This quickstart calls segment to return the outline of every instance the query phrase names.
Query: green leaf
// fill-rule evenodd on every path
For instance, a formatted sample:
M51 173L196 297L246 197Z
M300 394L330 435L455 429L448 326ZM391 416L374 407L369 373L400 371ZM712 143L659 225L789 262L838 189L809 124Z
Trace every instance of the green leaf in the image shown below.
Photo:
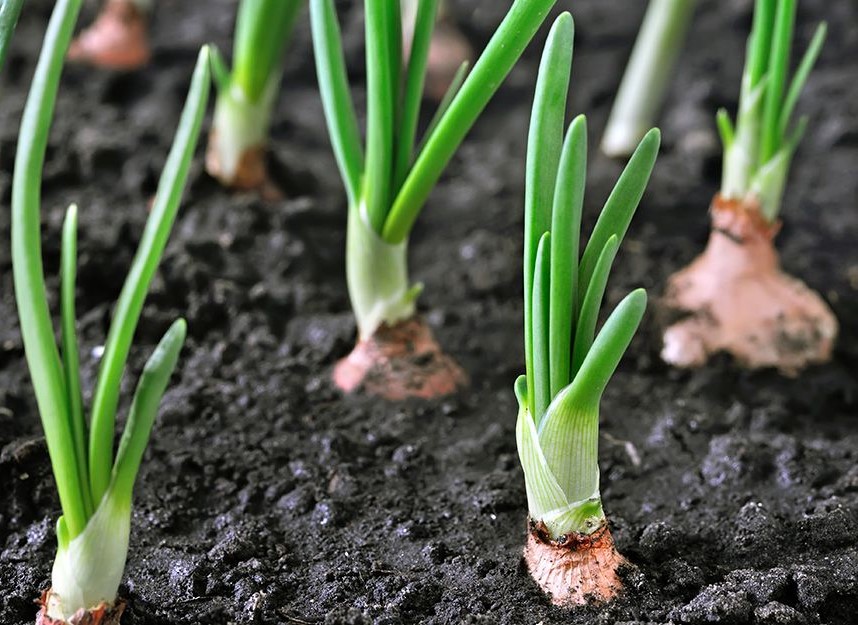
M781 131L781 120L782 100L789 64L791 47L796 13L796 0L779 0L776 12L772 44L767 73L768 85L763 109L759 160L760 164L767 162L780 149L783 138Z
M122 377L131 343L150 283L158 266L176 216L204 116L211 84L208 48L204 46L199 54L185 105L174 141L161 176L153 205L139 245L115 309L100 368L92 405L90 440L90 483L94 502L100 501L108 486L113 459L113 444L115 417Z
M433 30L437 12L437 0L423 0L418 3L411 49L407 68L402 111L396 149L396 162L393 186L394 192L398 191L412 163L412 156L424 87L426 69Z
M226 65L220 52L215 46L210 47L210 58L212 75L217 89L220 92L229 91L231 79L228 67Z
M657 156L660 144L660 133L658 129L652 129L645 136L636 149L606 202L602 210L580 261L578 290L580 294L587 291L598 257L611 235L616 235L620 244L645 190Z
M549 338L550 278L550 234L545 232L539 242L534 266L534 283L532 300L533 348L533 368L528 381L528 387L532 389L533 414L538 424L551 400L550 383Z
M303 2L302 0L241 0L237 13L233 54L233 67L232 82L240 87L249 100L254 103L259 102L271 80L279 80L285 47L289 40Z
M827 24L823 22L818 25L812 40L801 61L791 83L781 109L779 132L782 136L786 136L789 123L793 112L811 71L818 58L827 35Z
M364 177L363 197L370 223L377 233L381 234L390 204L391 186L393 171L394 127L396 116L396 96L398 92L393 78L399 65L400 50L391 50L390 30L398 12L392 9L398 2L379 2L375 0L365 0L365 27L367 87L366 158Z
M356 204L360 195L364 164L364 159L357 119L349 88L339 26L333 0L310 0L310 8L312 36L319 88L329 134L340 172L346 188L350 204Z
M575 377L592 345L599 314L611 268L617 252L619 244L617 236L613 234L606 243L596 264L592 277L582 301L575 334L571 370L571 377Z
M118 448L116 460L112 473L111 492L121 501L130 505L133 487L160 403L170 378L176 366L179 354L186 336L186 324L183 318L174 322L159 343L148 360L140 377L132 402L127 422Z
M546 375L544 381L549 386L543 387L542 383L531 380L533 403L531 407L537 420L550 400L550 384L548 376L548 352L544 362L536 362L537 341L543 339L535 337L536 327L544 321L537 317L536 307L538 300L535 294L538 268L537 249L544 235L551 227L554 192L561 155L567 94L569 86L574 35L574 24L570 15L565 12L553 25L547 40L538 72L528 140L525 180L524 237L525 348L526 368L530 377L544 367ZM544 331L547 335L548 308L546 306ZM548 297L548 284L543 296Z
M67 399L69 410L68 415L74 439L78 477L82 485L81 494L88 517L93 514L94 508L89 489L85 423L79 373L79 353L76 334L75 291L77 268L77 206L73 204L68 207L63 226L61 253L61 325L62 351Z
M751 88L755 87L768 71L775 20L775 13L778 0L756 0L753 16L753 25L746 52L747 57L745 69L743 75L743 80Z
M550 276L551 282L549 327L550 347L550 393L552 398L570 382L570 353L575 315L577 308L577 283L580 230L586 179L587 157L587 131L586 118L581 115L574 119L567 132L559 166L552 212L551 265Z
M56 343L47 297L41 253L40 199L43 163L63 64L80 7L80 0L58 0L54 6L22 117L14 166L11 206L11 247L15 293L23 343L68 533L71 539L83 531L88 519L82 485L78 477L78 463L73 433L69 419L70 410L63 369Z
M0 0L0 71L3 68L8 50L8 46L18 20L23 4L23 0Z
M735 139L735 131L729 115L725 109L722 108L718 110L716 118L717 125L723 148L726 151L730 149Z
M556 0L515 0L512 6L464 83L444 116L420 153L395 200L385 222L383 236L388 242L397 243L406 238L432 189L463 139L535 34Z

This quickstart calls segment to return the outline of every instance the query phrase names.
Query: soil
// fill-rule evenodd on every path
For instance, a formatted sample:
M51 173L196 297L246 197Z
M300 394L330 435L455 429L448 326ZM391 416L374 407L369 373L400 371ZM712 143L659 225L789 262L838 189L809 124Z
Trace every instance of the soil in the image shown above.
M803 49L819 19L829 20L829 38L799 106L812 122L794 163L778 243L785 268L825 296L842 324L834 361L789 380L771 371L742 372L724 357L697 371L679 372L661 364L657 301L607 390L602 407L602 493L618 548L637 568L625 573L626 595L604 608L554 608L527 576L520 558L526 535L524 484L516 453L514 379L523 370L520 267L525 140L543 31L454 158L416 227L411 246L413 278L426 284L420 307L439 341L471 376L471 388L445 400L396 404L337 393L330 382L331 367L351 349L355 335L344 279L345 198L325 133L305 21L293 41L272 131L271 173L286 195L282 201L264 202L254 194L228 194L202 172L202 140L182 210L143 315L123 389L127 399L144 360L172 318L187 316L190 337L161 411L137 485L129 560L122 588L126 625L197 623L453 624L619 623L853 623L858 605L858 245L858 107L858 7L853 0L804 0L796 34ZM159 0L153 24L153 63L145 70L123 75L70 66L64 75L43 183L44 253L51 297L56 298L61 220L68 202L80 204L79 326L84 387L91 390L111 310L133 254L173 134L198 47L209 39L228 51L235 2ZM665 144L653 178L615 267L607 298L612 305L637 285L660 295L667 277L702 251L708 232L707 208L720 180L720 151L713 120L717 106L735 110L751 2L702 0L662 118ZM39 594L49 583L59 508L19 337L8 244L0 257L0 623L32 624ZM645 6L628 0L559 2L575 11L577 33L570 112L590 115L591 154L586 205L587 231L622 167L596 152L613 92ZM30 0L24 10L4 76L0 112L0 199L8 207L16 131L51 2ZM509 3L489 0L454 0L450 5L476 49L481 49ZM341 1L347 53L356 83L362 83L361 9ZM9 209L0 211L0 241L9 241ZM95 4L88 4L81 23L92 20Z

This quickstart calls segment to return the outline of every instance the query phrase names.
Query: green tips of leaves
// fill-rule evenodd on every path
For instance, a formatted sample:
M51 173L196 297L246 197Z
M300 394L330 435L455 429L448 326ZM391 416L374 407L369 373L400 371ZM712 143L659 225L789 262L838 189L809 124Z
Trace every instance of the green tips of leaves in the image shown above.
M625 168L603 208L600 214L589 241L582 255L579 270L579 292L586 292L595 269L595 265L607 241L612 235L616 235L620 244L646 188L655 163L660 145L661 136L659 129L651 129L643 138Z
M394 200L386 219L382 235L388 242L397 243L406 238L433 187L463 139L535 34L556 0L515 0L512 6L420 153Z
M551 228L555 189L562 149L564 123L573 52L574 23L569 13L564 13L555 22L550 31L539 67L529 133L525 177L524 288L525 296L525 352L528 372L534 372L530 379L531 393L530 410L538 419L550 401L549 392L551 385L547 377L543 380L540 376L548 374L548 351L544 353L546 361L537 363L534 349L548 341L550 315L547 302L549 287L537 298L535 291L540 265L537 261L537 250L544 235ZM547 258L547 266L569 262L568 248L561 242L554 246L558 253L558 263L551 263ZM544 308L544 319L539 316L536 306ZM544 336L538 338L534 333L539 327ZM586 142L583 146L586 161ZM564 287L571 287L566 279Z
M183 318L174 322L161 340L148 360L140 377L117 453L117 457L112 474L111 490L113 495L130 506L133 487L157 412L168 382L177 364L179 353L186 337L187 327Z
M622 301L593 340L611 266L650 177L661 141L658 129L650 130L639 144L604 207L579 262L581 218L586 174L587 144L586 118L574 118L560 146L571 62L572 19L562 15L552 28L540 66L529 137L526 182L524 272L525 278L525 333L526 375L517 380L515 388L520 406L517 428L519 455L524 468L530 516L545 523L554 538L571 531L588 533L598 528L604 520L598 489L598 421L600 397L639 325L647 302L644 290L634 291Z
M113 461L112 451L116 408L118 403L120 384L133 337L149 285L158 266L178 210L208 99L211 81L210 74L209 49L204 46L199 55L178 129L159 182L154 203L139 246L117 304L106 343L93 400L90 439L90 482L94 501L99 500L108 487Z
M797 6L797 0L756 0L754 20L749 42L738 113L734 130L725 113L719 111L717 121L725 151L721 195L731 199L742 200L749 196L758 201L763 215L772 222L779 212L791 158L797 144L793 139L796 135L790 125L799 96L819 55L826 36L826 24L820 24L788 87L787 82Z

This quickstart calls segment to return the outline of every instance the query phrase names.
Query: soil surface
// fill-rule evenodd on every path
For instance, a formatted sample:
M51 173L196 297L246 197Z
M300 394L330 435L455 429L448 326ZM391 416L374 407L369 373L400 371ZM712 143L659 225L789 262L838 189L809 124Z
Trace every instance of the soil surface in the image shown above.
M345 195L329 147L315 81L306 20L293 40L273 127L270 167L286 198L269 204L252 194L228 195L202 171L202 142L173 236L144 310L123 391L128 398L145 358L173 318L187 316L190 337L161 410L136 488L131 547L121 594L128 600L124 623L522 624L650 622L745 624L854 623L858 607L858 249L858 67L858 7L853 0L805 0L800 6L797 38L803 50L818 20L829 20L829 38L799 106L811 119L787 191L778 243L786 269L823 293L843 325L834 361L789 380L771 372L741 372L725 357L694 373L674 371L660 363L657 301L607 391L602 406L602 493L619 549L637 568L626 574L626 595L605 608L566 611L552 607L521 567L526 511L524 484L515 449L513 379L523 371L521 289L523 163L531 100L544 29L458 152L417 225L411 244L412 277L426 284L420 307L442 345L470 373L472 388L444 401L397 404L340 395L330 384L330 368L351 349L355 333L344 280ZM90 393L111 311L136 246L176 124L199 44L211 40L229 51L235 1L158 0L154 22L154 60L146 70L120 75L72 66L65 71L48 153L42 210L44 253L51 297L56 299L61 219L68 202L80 204L79 328L84 386ZM704 249L708 226L707 206L720 180L720 151L713 118L719 105L735 110L751 3L745 0L702 1L663 116L664 147L650 186L613 271L608 297L611 306L637 285L660 295L667 277ZM32 624L38 595L49 583L59 508L18 331L9 254L9 185L19 120L51 2L27 2L3 79L0 113L0 466L0 623ZM581 0L557 3L574 11L577 29L570 112L590 115L591 149L585 232L622 168L595 150L645 3L625 0ZM482 48L509 3L490 0L452 0L451 6L477 50ZM363 83L361 8L340 1L348 55L356 86ZM91 20L96 3L89 3L81 23Z

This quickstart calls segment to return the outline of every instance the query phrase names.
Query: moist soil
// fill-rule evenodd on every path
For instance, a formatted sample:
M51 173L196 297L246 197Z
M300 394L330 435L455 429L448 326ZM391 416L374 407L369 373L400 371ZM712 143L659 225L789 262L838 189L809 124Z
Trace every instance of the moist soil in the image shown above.
M803 50L817 21L828 19L830 36L800 105L812 122L793 166L778 243L786 269L822 293L843 325L834 361L789 380L771 371L741 372L724 356L695 372L674 371L661 363L657 298L603 399L601 444L602 492L617 546L635 567L625 573L626 595L605 608L553 608L525 573L520 557L526 534L526 492L516 453L514 379L523 371L521 289L523 163L532 93L544 29L462 146L417 224L410 249L413 278L426 284L420 307L441 344L470 373L472 387L446 400L393 403L338 393L330 382L331 367L351 349L355 335L344 280L345 199L327 138L315 81L306 20L293 40L274 121L269 165L285 199L266 203L253 194L228 194L202 171L202 140L181 211L142 317L123 388L127 399L146 356L174 317L188 318L190 337L160 413L136 488L131 545L121 594L128 602L125 624L217 623L382 624L413 623L854 623L858 602L858 292L858 107L858 6L851 0L802 1L796 35ZM84 386L89 400L110 315L135 248L175 128L199 44L211 40L229 50L235 2L159 0L154 19L154 59L146 70L122 74L71 67L64 74L45 170L42 216L48 290L55 305L61 220L68 202L80 204L79 328ZM667 277L704 249L708 227L707 208L720 176L720 151L712 117L720 105L735 110L751 2L707 0L701 3L663 115L664 146L655 173L615 266L607 297L610 306L638 285L660 295ZM27 2L5 73L0 117L0 442L0 623L32 624L40 591L48 586L60 511L19 336L8 245L10 181L17 128L51 2ZM570 112L590 115L590 149L585 233L622 168L596 151L614 91L644 7L644 2L582 0L558 3L574 10L577 32ZM481 50L508 3L484 0L450 2L469 39ZM342 1L342 20L359 110L363 110L361 8ZM95 6L87 5L81 23L91 20Z

